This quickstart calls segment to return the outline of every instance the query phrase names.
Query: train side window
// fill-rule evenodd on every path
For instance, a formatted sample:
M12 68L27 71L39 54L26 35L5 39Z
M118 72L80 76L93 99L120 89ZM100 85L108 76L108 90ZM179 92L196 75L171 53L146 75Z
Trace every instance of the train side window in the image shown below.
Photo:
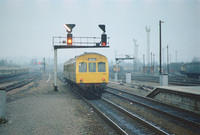
M89 72L96 72L96 63L92 62L94 63L89 63Z
M98 72L106 72L105 63L106 62L98 62Z
M81 63L79 63L79 72L87 72L87 63L83 62Z

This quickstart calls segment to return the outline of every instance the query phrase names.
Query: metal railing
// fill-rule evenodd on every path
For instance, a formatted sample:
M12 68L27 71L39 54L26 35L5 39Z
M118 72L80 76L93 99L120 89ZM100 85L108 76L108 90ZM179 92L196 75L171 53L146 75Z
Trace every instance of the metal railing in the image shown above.
M101 41L101 38L99 37L73 37L73 46L90 46L94 45L92 46L100 45ZM66 43L67 37L53 37L52 42L53 46L58 46L67 45L67 41ZM109 44L109 36L108 38L107 45Z

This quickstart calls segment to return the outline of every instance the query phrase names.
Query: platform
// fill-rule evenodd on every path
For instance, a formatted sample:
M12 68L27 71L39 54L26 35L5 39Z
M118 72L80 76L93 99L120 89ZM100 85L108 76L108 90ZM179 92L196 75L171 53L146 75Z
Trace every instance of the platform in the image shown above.
M147 95L147 97L155 99L168 104L184 109L200 114L200 86L184 86L186 87L180 86L159 86L155 88L151 93Z
M101 134L107 134L113 131L106 122L101 119L95 112L68 87L62 82L58 79L58 92L53 92L53 75L47 74L37 78L37 79L23 87L15 89L11 91L7 92L6 114L6 118L9 122L0 126L0 135L54 135L69 135L94 134L98 133Z
M163 86L158 86L158 87L166 89L171 90L182 92L194 94L200 95L200 86L167 86L169 87Z

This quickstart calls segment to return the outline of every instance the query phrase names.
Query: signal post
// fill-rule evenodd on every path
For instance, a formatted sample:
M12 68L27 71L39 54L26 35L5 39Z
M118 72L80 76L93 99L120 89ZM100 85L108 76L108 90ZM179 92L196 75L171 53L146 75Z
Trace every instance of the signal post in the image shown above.
M119 57L121 58L117 57L119 58L115 58L116 62L116 72L115 81L118 81L118 67L119 63L123 61L124 60L132 60L130 59L134 60L136 58L129 56L131 55L127 55L124 57Z
M67 36L67 41L65 41L66 39L66 37L53 37L52 41L54 49L54 85L54 91L58 91L57 84L57 49L65 49L82 48L108 48L110 47L106 45L110 43L106 40L109 39L105 33L105 25L100 25L98 26L102 29L103 33L101 36L101 38L99 37L73 37L72 30L75 26L75 24L64 24L64 26L66 29L68 33ZM78 41L74 42L73 39L80 40L78 43ZM87 42L84 42L81 40L86 39L87 39Z

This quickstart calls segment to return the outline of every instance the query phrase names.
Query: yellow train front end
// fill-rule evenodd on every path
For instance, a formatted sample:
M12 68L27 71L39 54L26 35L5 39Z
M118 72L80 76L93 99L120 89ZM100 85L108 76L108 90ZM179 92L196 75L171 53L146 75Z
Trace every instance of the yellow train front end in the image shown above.
M108 62L106 57L100 54L94 53L86 53L76 58L76 83L84 90L90 93L97 93L97 95L101 96L101 94L105 92L106 85L108 84L109 78Z

